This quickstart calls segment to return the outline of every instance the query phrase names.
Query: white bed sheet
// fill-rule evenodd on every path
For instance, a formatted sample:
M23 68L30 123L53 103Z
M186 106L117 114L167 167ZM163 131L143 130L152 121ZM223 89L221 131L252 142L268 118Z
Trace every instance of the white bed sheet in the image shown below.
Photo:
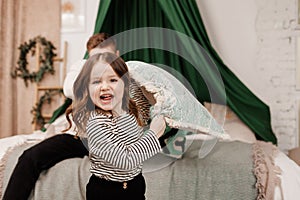
M279 152L274 161L275 161L275 165L279 166L282 171L281 174L281 183L283 194L284 200L294 200L299 199L300 195L300 166L298 165L285 154L283 152ZM274 199L277 200L281 200L281 196L279 188L275 188L275 195Z
M45 138L46 134L40 131L37 131L31 134L18 135L4 138L0 139L0 158L1 160L9 148L20 145L26 142L35 142L43 140Z

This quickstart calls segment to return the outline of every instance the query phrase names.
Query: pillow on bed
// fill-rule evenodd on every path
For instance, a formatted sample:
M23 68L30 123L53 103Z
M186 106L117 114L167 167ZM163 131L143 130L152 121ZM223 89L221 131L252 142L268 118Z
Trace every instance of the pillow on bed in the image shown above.
M204 105L211 114L216 118L220 116L224 116L225 118L224 125L223 127L227 134L229 134L232 140L240 141L248 143L252 143L256 142L255 134L253 132L246 124L242 122L239 118L228 106L206 102L204 102Z
M229 138L229 134L226 134L222 126L220 126L207 110L191 93L178 79L166 71L154 65L137 61L130 61L126 63L129 69L130 75L143 90L144 94L148 99L149 102L153 102L155 103L150 109L150 114L151 118L160 114L164 115L166 122L169 127L179 129L175 136L169 139L166 147L170 156L178 158L184 153L185 148L180 147L183 145L176 145L179 144L185 143L185 136L192 133L195 133L207 135L212 135L224 139Z
M207 110L190 92L185 86L172 75L166 71L154 65L138 61L130 61L125 63L127 64L132 78L137 82L139 86L143 88L150 93L152 93L156 103L151 108L150 113L152 117L156 115L163 114L168 125L175 128L206 134L210 134L219 137L226 135L222 127L218 124Z

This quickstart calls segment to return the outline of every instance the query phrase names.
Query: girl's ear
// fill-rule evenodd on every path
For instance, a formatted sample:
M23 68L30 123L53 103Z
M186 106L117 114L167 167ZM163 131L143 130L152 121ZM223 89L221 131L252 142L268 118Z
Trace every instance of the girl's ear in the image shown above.
M118 56L120 56L119 53L120 55L119 50L118 51L117 49L115 54Z

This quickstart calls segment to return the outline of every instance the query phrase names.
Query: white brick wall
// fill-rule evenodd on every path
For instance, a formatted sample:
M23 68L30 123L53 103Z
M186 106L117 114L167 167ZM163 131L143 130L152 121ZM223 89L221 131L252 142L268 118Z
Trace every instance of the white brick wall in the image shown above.
M255 66L258 72L261 73L265 80L259 80L271 110L272 126L275 133L278 138L278 144L280 149L286 152L287 150L297 146L298 142L298 99L300 99L300 90L296 90L296 39L299 34L300 38L300 30L296 30L297 4L297 0L257 0L256 2L258 9L255 26L257 34L257 57Z

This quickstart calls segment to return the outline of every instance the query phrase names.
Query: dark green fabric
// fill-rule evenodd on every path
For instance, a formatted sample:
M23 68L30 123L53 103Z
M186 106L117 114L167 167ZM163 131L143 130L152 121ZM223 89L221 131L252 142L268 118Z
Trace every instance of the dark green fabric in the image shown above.
M72 100L68 98L66 98L64 104L62 105L54 111L51 118L48 123L50 123L50 124L54 122L58 117L65 113L66 109L72 104ZM43 128L44 132L46 129Z
M271 128L269 107L252 93L228 68L222 61L213 48L210 43L200 16L196 2L193 0L186 1L182 0L173 1L169 0L158 0L161 6L168 18L172 24L174 29L184 33L192 37L200 43L207 51L214 61L218 68L223 79L226 91L227 103L231 108L257 135L258 139L262 139L266 141L270 141L277 144L277 140Z
M118 40L118 46L124 60L139 60L151 63L158 63L173 67L178 72L184 76L180 80L187 79L200 102L208 101L212 101L216 103L226 103L255 133L257 138L261 140L270 141L276 144L277 140L271 128L269 107L252 93L227 67L222 61L212 46L210 42L203 23L195 0L110 0L100 1L100 4L94 33L102 32L106 32L112 35L118 34L131 29L145 27L162 27L178 31L192 38L204 48L205 52L196 50L192 43L184 42L185 38L181 36L177 39L165 37L149 38L146 31L143 35L132 35L129 40L124 41ZM183 58L177 55L176 52L170 52L163 50L170 48L190 53L189 59ZM144 43L148 43L150 48L138 49L134 50L135 40ZM194 69L193 64L198 64L202 69L201 73ZM222 78L223 82L217 79L216 72L219 72ZM213 62L217 67L217 71L212 66ZM160 45L167 46L160 49ZM225 94L222 88L225 86ZM128 49L133 50L128 53Z

